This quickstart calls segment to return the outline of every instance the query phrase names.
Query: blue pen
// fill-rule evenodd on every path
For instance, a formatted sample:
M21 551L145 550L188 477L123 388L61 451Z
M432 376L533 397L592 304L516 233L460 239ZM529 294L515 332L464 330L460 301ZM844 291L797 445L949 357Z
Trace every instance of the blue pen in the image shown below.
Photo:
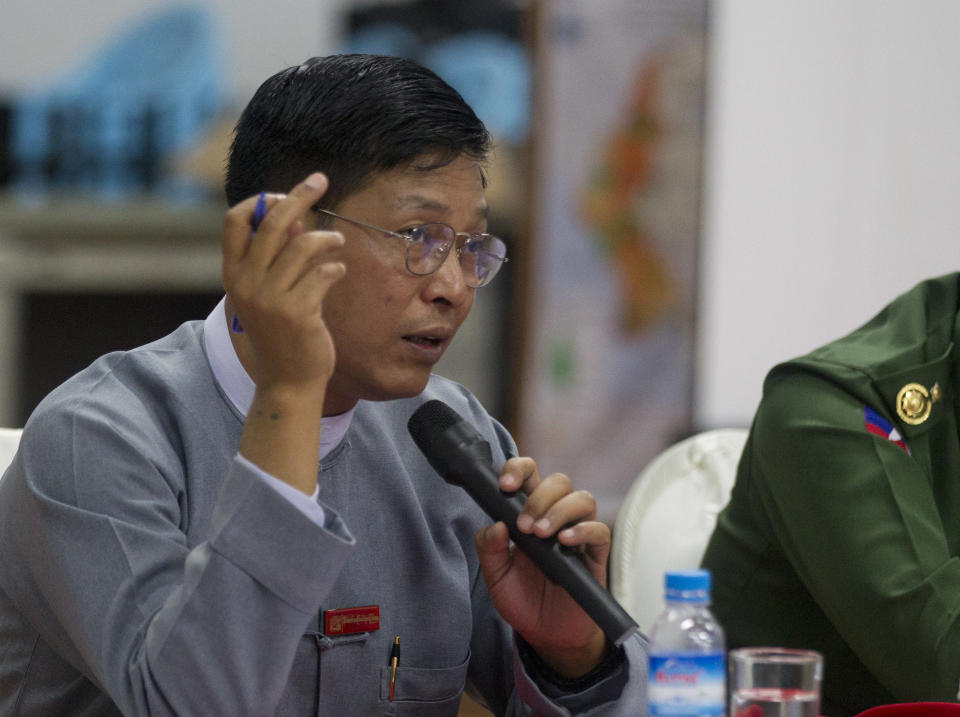
M261 191L258 197L251 222L251 238L254 236L260 224L264 218L267 212L267 201L265 191ZM235 314L232 321L232 330L236 333L243 333L243 328Z
M267 212L267 203L266 194L263 190L259 195L255 206L254 213L251 224L251 236L254 236L260 224L264 218Z

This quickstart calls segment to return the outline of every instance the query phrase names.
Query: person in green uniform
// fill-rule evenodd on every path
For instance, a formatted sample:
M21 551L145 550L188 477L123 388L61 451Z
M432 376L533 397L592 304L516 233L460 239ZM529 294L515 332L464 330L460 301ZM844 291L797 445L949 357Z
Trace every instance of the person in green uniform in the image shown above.
M729 504L721 513L702 562L712 572L714 609L727 633L729 647L770 645L811 648L824 653L823 714L838 717L896 701L957 701L960 678L960 442L958 436L960 365L960 273L924 281L893 301L869 322L841 339L774 368L766 378L762 398L746 444Z

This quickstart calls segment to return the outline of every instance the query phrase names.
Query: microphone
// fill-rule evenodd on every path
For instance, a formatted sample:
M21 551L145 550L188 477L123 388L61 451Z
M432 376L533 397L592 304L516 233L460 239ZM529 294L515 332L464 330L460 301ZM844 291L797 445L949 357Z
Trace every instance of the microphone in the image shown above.
M546 538L519 532L516 527L516 520L526 500L515 494L511 495L499 490L499 473L493 468L490 445L477 430L441 400L431 400L419 407L408 420L408 429L414 441L437 472L448 482L464 488L492 519L506 523L512 540L541 570L552 583L561 587L575 600L605 634L609 641L619 647L639 626L605 588L591 574L578 551L563 545L554 537Z

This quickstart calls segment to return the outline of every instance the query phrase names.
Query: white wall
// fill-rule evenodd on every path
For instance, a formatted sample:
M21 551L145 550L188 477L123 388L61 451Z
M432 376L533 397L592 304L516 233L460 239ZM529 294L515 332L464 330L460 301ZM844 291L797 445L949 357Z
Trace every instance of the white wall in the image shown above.
M773 363L807 351L860 325L897 294L922 278L960 269L960 44L960 3L950 0L724 0L714 2L706 191L697 377L696 417L701 427L747 424L760 396L762 378Z

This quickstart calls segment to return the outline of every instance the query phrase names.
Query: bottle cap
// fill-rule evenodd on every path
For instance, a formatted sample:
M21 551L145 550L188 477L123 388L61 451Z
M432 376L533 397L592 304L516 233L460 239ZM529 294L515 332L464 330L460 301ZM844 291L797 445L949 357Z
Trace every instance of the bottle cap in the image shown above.
M698 569L699 570L675 571L670 571L665 574L665 595L667 600L686 602L700 602L708 600L709 593L711 586L711 574L708 570Z

